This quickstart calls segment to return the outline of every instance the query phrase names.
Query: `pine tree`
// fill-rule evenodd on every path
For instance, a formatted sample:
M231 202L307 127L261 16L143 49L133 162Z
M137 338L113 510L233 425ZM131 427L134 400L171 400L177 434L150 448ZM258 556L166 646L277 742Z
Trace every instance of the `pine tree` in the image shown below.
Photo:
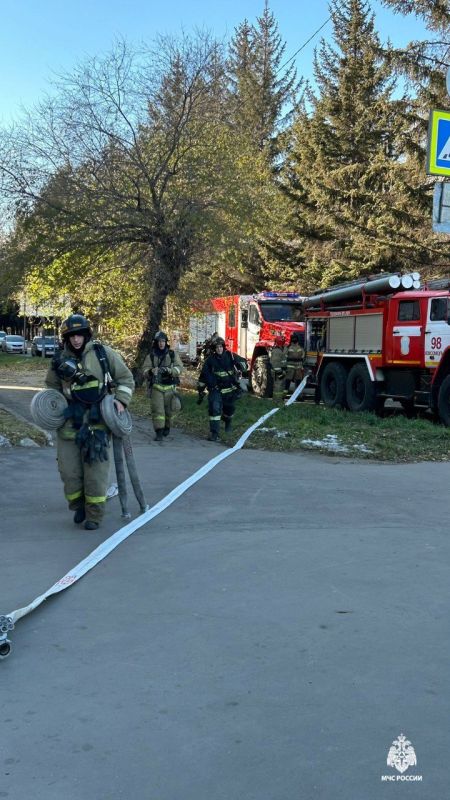
M291 271L297 259L299 279L307 290L318 284L324 286L365 274L419 265L439 258L440 246L431 235L431 214L425 172L421 176L417 163L408 157L406 143L410 134L401 101L392 100L394 86L389 65L382 59L380 42L374 26L374 19L365 0L332 0L334 48L322 41L315 58L315 73L320 96L310 96L311 110L302 109L294 125L291 156L286 171L285 191L292 201L291 226L279 248L282 258Z
M417 16L422 16L430 27L437 29L441 28L443 29L450 24L450 8L448 0L381 0L385 5L392 8L394 11L405 14L413 13Z
M268 147L270 156L274 158L278 154L277 136L286 124L296 104L301 83L297 81L295 66L291 65L284 70L283 61L286 45L282 40L276 20L266 0L263 12L253 26L246 20L237 28L230 44L228 66L228 71L232 94L234 99L234 123L252 137L254 144L261 150Z

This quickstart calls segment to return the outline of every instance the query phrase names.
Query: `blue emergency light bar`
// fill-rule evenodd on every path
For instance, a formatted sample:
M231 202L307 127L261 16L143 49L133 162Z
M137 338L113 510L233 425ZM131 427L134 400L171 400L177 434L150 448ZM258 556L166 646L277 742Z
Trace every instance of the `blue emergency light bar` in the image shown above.
M302 299L303 296L296 292L282 292L266 291L262 291L258 296L262 298L285 298L298 299Z

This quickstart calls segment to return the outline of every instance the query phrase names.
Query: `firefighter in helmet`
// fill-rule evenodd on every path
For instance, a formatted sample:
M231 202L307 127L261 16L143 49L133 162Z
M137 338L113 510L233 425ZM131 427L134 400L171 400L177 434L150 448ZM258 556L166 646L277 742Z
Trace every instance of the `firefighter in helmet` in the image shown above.
M280 400L283 396L284 383L287 365L287 360L285 348L285 340L283 335L279 334L274 337L274 345L270 352L270 362L273 375L273 395L274 399Z
M180 382L179 377L183 369L181 360L177 352L169 348L168 335L159 330L154 338L152 349L146 357L143 366L144 375L147 379L151 404L152 418L155 434L155 441L162 442L164 437L169 436L172 415L182 407L176 389Z
M63 482L65 495L71 510L75 511L74 522L78 524L84 522L85 530L97 529L104 513L109 470L110 433L102 417L100 403L107 393L114 393L116 409L121 413L130 402L134 388L134 381L131 373L118 352L98 341L93 340L89 321L81 314L71 314L61 325L62 347L52 361L45 380L46 386L62 393L69 403L65 412L66 421L57 434L57 458L59 471Z
M214 352L206 360L199 378L199 392L206 386L208 393L208 405L210 433L208 437L209 441L217 441L219 437L221 419L225 422L225 432L230 432L235 408L235 402L240 393L239 372L232 353L227 350L224 339L217 336L214 343Z
M295 331L291 336L289 344L286 353L286 363L285 391L289 391L292 380L297 388L303 377L303 363L305 355L304 350L300 344L300 335Z

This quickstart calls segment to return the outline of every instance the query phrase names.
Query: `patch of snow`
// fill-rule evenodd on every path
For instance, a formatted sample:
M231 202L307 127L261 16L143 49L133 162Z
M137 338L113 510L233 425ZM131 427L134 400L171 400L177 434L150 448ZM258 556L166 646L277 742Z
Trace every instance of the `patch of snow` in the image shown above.
M325 439L321 440L305 439L301 440L302 443L312 446L330 450L334 452L349 452L349 448L341 443L336 435L330 435L325 436Z
M23 437L19 442L19 446L28 447L39 447L39 446L35 441L28 437Z
M10 447L12 446L10 441L5 437L1 435L0 436L0 447Z
M261 432L267 433L271 433L278 438L282 438L289 437L290 433L286 431L278 431L278 429L274 427L270 428L264 427L257 429Z
M313 447L318 447L329 450L333 452L338 452L347 453L354 449L365 453L372 453L373 451L368 448L365 444L347 446L342 443L335 434L327 434L323 440L302 439L301 442Z

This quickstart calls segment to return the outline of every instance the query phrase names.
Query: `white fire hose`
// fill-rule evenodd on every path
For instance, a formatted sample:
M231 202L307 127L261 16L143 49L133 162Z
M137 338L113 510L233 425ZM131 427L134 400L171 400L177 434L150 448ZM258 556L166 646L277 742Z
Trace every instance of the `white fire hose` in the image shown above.
M174 489L151 508L147 507L138 517L124 526L103 542L83 560L61 578L43 594L34 599L29 605L13 611L6 615L0 615L0 660L6 658L10 653L12 644L8 638L8 634L14 627L18 620L30 613L43 603L47 598L66 589L93 568L120 544L137 530L160 514L171 505L190 488L216 467L221 462L240 450L252 433L262 425L268 419L279 411L281 406L272 409L261 417L243 433L235 445L219 454L210 460ZM283 405L288 406L295 402L305 387L309 376L305 376L290 398ZM135 488L136 496L139 502Z

